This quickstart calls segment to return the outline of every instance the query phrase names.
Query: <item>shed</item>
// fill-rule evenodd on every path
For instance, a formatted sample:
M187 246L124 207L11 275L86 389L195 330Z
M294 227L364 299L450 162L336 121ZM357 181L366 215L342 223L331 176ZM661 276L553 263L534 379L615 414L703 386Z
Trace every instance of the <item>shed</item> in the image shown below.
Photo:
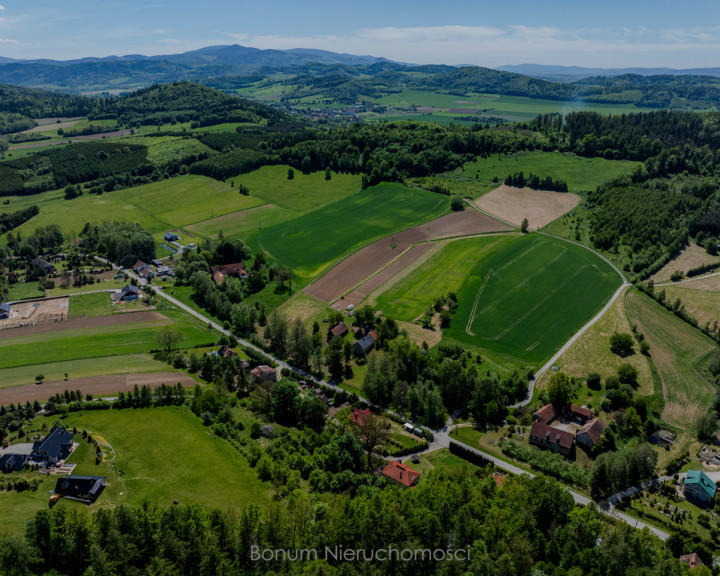
M105 486L105 477L93 476L75 476L71 475L64 478L58 478L54 492L61 497L83 502L87 504L91 504L95 502Z

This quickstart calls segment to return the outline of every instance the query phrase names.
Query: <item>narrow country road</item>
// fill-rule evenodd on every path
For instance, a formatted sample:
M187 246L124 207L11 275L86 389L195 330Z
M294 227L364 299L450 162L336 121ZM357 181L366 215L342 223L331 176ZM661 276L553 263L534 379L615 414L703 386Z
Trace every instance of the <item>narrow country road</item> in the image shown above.
M302 375L310 381L326 386L336 391L344 391L342 388L304 372L273 356L246 340L238 338L230 331L226 330L220 325L168 294L158 286L146 283L145 279L126 269L124 271L146 289L149 288L159 296L166 299L175 305L223 334L235 337L242 346L260 352L275 362L279 368L293 371ZM598 507L601 512L624 522L638 529L648 528L651 532L663 540L669 539L669 534L623 513L619 512L611 506L606 510ZM426 453L449 447L451 439L451 430L464 425L451 425L451 417L443 428L436 431L430 430L434 437L428 448L420 453ZM535 475L501 459L464 444L470 450L479 455L492 461L498 468L517 475L527 474L531 479ZM623 276L623 285L615 294L611 300L596 317L587 324L562 348L557 357L576 339L590 326L600 318L627 285ZM565 486L572 496L576 504L588 506L593 500L572 490ZM543 371L551 366L556 356L551 361L543 367ZM377 407L372 403L361 397L361 399L372 407ZM532 398L532 385L529 392L529 398ZM391 414L395 413L385 410ZM404 458L411 458L412 455Z
M708 278L720 275L720 272L714 272L714 273L688 278L675 282L665 282L653 285L656 287L660 287L673 286L687 283Z

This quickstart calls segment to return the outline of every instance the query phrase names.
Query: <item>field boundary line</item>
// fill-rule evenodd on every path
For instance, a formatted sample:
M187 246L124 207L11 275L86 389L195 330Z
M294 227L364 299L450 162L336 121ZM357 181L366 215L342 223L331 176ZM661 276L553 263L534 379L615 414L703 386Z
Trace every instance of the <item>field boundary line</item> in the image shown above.
M691 282L698 280L704 279L720 275L720 272L715 272L713 273L694 277L681 280L677 282L665 282L653 285L656 287L663 287L674 286Z

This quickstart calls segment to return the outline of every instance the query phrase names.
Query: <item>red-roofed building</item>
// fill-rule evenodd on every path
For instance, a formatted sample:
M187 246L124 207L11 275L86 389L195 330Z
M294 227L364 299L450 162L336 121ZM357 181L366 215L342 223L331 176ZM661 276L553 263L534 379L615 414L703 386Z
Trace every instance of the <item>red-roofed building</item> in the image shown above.
M548 424L554 420L557 416L556 410L553 404L547 404L542 407L533 414L532 418L534 423L536 421L544 424Z
M277 371L274 369L266 365L260 365L253 369L251 372L257 383L261 383L267 381L277 382Z
M591 448L595 446L602 434L605 428L604 422L598 418L594 418L582 427L576 434L576 442L580 445L587 448Z
M493 472L493 477L497 485L497 487L501 487L506 477L505 475L498 472Z
M363 410L358 409L354 409L350 417L351 421L359 426L364 426L367 417L371 416L371 411L367 408Z
M579 407L573 404L570 404L569 411L574 419L579 421L584 424L593 418L593 410L583 407Z
M566 456L571 452L575 438L572 433L552 427L538 421L532 424L530 435L530 443L538 446L545 447L562 454Z
M386 478L394 482L407 487L410 487L416 484L419 480L420 474L404 464L393 461L382 470L381 474Z
M219 265L210 267L214 278L215 277L215 273L219 272L223 275L227 275L234 276L240 278L248 276L248 274L245 269L243 261L238 263L235 263Z
M682 563L688 564L691 569L695 568L695 567L700 565L704 565L704 563L701 559L695 552L691 554L683 555L679 557L679 561Z
M345 322L340 322L330 330L332 337L339 337L344 338L348 333L348 328Z

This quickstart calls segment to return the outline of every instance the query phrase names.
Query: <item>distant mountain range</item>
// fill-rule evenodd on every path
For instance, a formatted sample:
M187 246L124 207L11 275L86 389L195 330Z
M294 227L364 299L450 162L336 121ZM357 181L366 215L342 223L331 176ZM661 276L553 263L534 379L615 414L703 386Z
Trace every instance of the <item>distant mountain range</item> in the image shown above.
M711 76L720 77L720 67L708 68L681 69L663 68L596 68L572 66L529 64L522 64L518 65L507 65L498 67L497 70L519 74L547 80L568 82L589 77L611 77L631 74L643 76L660 75L687 76Z
M0 57L0 83L77 92L85 92L109 90L118 91L133 89L152 83L223 76L249 75L260 70L300 66L312 63L331 65L365 66L389 61L383 58L336 53L314 49L264 50L236 45L221 45L207 47L179 54L150 56L136 54L98 58L91 57L64 61L46 59L28 60L17 60Z

